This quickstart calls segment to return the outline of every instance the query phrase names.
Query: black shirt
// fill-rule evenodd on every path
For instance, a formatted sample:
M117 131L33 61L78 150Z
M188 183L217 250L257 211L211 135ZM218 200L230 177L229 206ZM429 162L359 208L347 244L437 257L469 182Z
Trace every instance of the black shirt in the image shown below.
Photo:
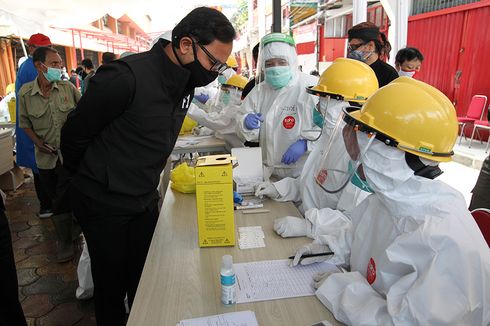
M97 200L120 207L125 207L127 211L140 212L157 196L156 189L159 181L159 177L173 148L192 97L192 90L187 88L190 72L172 62L164 52L164 48L169 42L162 39L149 51L137 54L101 66L90 81L90 87L68 118L62 130L61 139L61 149L64 166L73 173L72 185L83 194Z
M390 65L378 59L373 63L370 66L373 70L375 73L378 80L379 86L380 88L386 85L392 81L393 80L399 77L399 76L396 70Z

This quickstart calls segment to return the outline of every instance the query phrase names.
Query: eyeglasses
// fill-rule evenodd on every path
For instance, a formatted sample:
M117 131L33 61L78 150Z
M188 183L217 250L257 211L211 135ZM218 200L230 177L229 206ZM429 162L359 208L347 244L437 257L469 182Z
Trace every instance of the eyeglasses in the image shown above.
M201 49L208 57L211 61L212 65L210 69L208 70L221 74L230 67L225 63L223 63L216 59L203 45L198 42L194 40L193 40Z
M354 51L358 49L360 47L367 44L367 42L363 42L365 43L353 44L349 44L348 49L350 51Z

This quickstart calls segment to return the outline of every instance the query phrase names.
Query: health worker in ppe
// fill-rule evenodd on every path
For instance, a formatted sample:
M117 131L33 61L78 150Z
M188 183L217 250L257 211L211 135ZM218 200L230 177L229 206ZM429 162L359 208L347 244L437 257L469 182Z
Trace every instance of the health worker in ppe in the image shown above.
M333 132L332 137L343 138L352 163L335 172L346 177L355 170L366 180L374 192L353 210L351 223L329 234L319 236L314 242L299 249L292 264L306 264L328 259L332 262L350 267L350 272L315 275L316 297L334 314L336 319L348 325L490 325L490 251L477 225L467 209L462 194L441 181L432 180L442 173L437 163L450 161L458 131L458 124L454 107L444 94L428 84L406 77L400 77L371 96L361 109L347 107L341 117L345 123L344 127ZM302 259L302 255L331 251L335 255ZM325 189L331 191L339 190L324 184ZM326 166L324 173L331 173Z
M256 85L242 104L244 111L249 112L239 117L237 125L237 133L244 141L255 142L259 140L263 155L264 177L267 181L271 175L278 179L286 177L299 177L309 151L309 142L301 136L301 129L313 127L312 110L316 104L314 96L308 94L304 91L305 87L317 84L318 78L298 71L297 56L294 40L291 36L279 33L272 33L263 37L260 44L257 72Z
M198 134L205 134L201 132L205 129L212 132L206 134L211 134L214 132L216 137L224 140L233 147L243 147L243 142L236 136L236 118L237 114L241 113L241 96L243 89L247 83L247 79L239 75L235 74L230 77L225 83L221 85L215 102L210 106L208 111L203 110L192 104L187 113L191 118L199 123L202 127L195 128Z
M318 85L307 88L307 92L319 97L319 104L313 114L313 118L316 124L322 128L314 147L307 160L299 178L285 178L274 183L265 182L258 187L257 195L271 191L277 196L275 200L301 202L299 208L306 218L301 218L290 216L279 218L274 221L274 230L283 237L306 236L314 238L319 234L329 233L350 220L350 215L352 211L371 191L367 183L360 179L357 173L352 176L349 183L341 191L328 193L322 189L316 181L314 172L318 169L324 152L335 145L329 144L330 136L335 128L342 109L349 106L349 102L361 106L378 88L378 83L375 73L367 64L351 59L337 58L325 71L321 76ZM343 140L338 140L337 149L341 154L346 152ZM303 135L308 139L315 139L315 132L303 130ZM341 161L328 162L335 168ZM311 132L310 136L306 136L306 132ZM333 182L329 178L327 182Z

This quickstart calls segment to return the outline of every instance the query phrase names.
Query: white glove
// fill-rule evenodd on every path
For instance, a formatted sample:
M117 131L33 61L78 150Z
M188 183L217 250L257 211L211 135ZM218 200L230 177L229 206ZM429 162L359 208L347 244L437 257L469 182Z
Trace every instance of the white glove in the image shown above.
M313 287L316 289L320 288L320 287L330 275L331 275L335 272L329 271L325 272L322 272L318 273L313 276L314 284L313 282Z
M306 236L308 228L308 223L304 218L300 218L291 216L286 216L281 218L276 218L274 221L274 225L273 227L276 233L284 238L289 237L295 237Z
M310 265L308 264L323 262L333 257L333 253L329 250L331 249L326 245L320 244L313 242L309 244L302 247L298 249L296 253L293 261L291 266L295 266L299 264L304 265ZM321 255L313 257L306 257L302 258L303 255L324 254L322 253L332 253L329 255Z
M261 198L262 198L266 196L272 199L277 199L280 195L276 188L275 187L271 182L267 181L265 181L258 185L255 190L255 196Z

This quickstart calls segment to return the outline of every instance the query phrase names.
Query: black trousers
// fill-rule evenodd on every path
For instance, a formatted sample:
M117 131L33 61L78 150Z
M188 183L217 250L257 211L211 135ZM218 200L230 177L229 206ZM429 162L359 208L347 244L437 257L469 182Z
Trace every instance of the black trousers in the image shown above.
M33 170L34 183L37 197L40 203L40 210L45 210L52 209L52 204L51 199L48 195L47 192L43 186L41 182L40 176L39 173L35 173Z
M111 325L117 326L125 324L125 314L124 299L127 292L130 309L131 308L149 248L158 217L157 201L152 202L146 210L139 213L127 213L121 208L109 206L102 201L94 200L72 187L71 194L73 212L79 223L86 239L91 261L91 266L94 285L95 312L98 326Z
M488 156L483 162L481 170L475 186L471 193L473 193L469 208L471 210L478 208L485 208L490 209L490 156Z
M0 326L20 325L19 326L27 325L22 308L18 298L18 281L17 277L11 237L8 222L4 210L0 206L0 292L1 296L0 303Z
M62 166L59 160L58 160L54 169L39 169L39 175L42 187L52 204L53 214L56 215L71 212L70 199L68 191L69 185L69 180L68 173Z

